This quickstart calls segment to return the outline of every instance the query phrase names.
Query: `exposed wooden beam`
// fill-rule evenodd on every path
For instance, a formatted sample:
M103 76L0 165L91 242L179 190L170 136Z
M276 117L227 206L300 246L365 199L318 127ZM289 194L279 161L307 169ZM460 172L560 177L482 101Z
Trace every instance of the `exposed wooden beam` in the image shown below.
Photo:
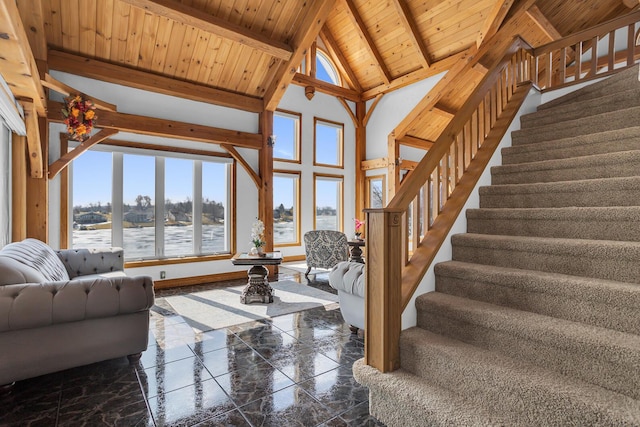
M336 0L311 0L300 5L301 9L307 8L306 14L292 40L293 54L287 62L279 66L276 71L273 80L265 92L264 101L264 110L269 111L275 111L288 86L294 77L297 69L311 43L317 39L319 33L334 5Z
M12 189L11 193L12 199L11 210L12 208L12 242L19 241L27 239L27 179L28 175L27 160L27 152L26 137L13 133L11 146L12 154L11 181Z
M334 37L331 33L327 26L323 26L319 35L325 46L329 54L332 58L336 66L349 86L358 92L362 92L362 88L353 70L350 66L347 59L341 50L339 49L338 44Z
M77 158L83 153L93 146L99 143L113 135L118 133L118 130L114 129L101 129L99 132L83 141L77 146L73 150L65 152L60 158L49 165L49 171L48 175L50 180L54 178L70 163Z
M622 0L622 2L627 8L632 9L639 6L640 4L640 0Z
M116 105L107 102L91 96L84 93L55 79L47 73L45 73L45 78L42 82L43 86L62 94L66 96L73 94L79 94L92 101L96 108L103 110L112 111L117 111Z
M388 165L388 159L387 157L384 157L380 158L373 159L367 160L365 160L361 162L361 169L364 170L368 170L386 168Z
M456 111L447 106L446 106L440 102L438 102L434 105L433 110L435 113L447 118L450 119L455 115Z
M401 23L404 27L406 32L412 41L414 48L419 56L419 61L425 69L430 66L429 56L429 52L425 43L413 18L413 14L405 0L391 0L400 18Z
M273 199L274 195L273 180L273 145L269 143L269 136L273 134L273 111L268 110L260 114L259 123L259 128L262 138L262 148L259 155L259 172L261 183L258 192L258 207L259 217L266 224L273 224ZM266 251L273 251L273 227L266 227L264 231L264 236L266 243ZM275 266L273 272L277 273L277 266Z
M476 40L476 46L479 48L483 41L489 39L497 32L514 2L514 0L496 0L489 14L484 21Z
M218 151L220 152L172 146L137 142L118 139L107 139L101 142L101 145L107 145L121 147L127 147L164 152L191 154L199 156L207 156L225 158L233 158L226 152ZM66 138L68 134L64 133L61 133L61 139Z
M20 15L22 19L33 55L36 60L47 61L47 44L44 26L44 21L42 4L42 0L16 0Z
M48 244L49 240L49 180L45 179L47 172L48 162L44 162L43 165L42 175L39 179L32 176L27 176L26 212L27 216L26 221L27 233L27 237L35 238ZM41 150L43 159L48 159L49 155L48 132L48 123L45 117L37 119L40 138ZM27 149L31 150L31 146Z
M233 158L242 166L249 175L254 182L258 190L261 188L261 180L259 176L251 167L237 150L232 146L228 144L220 144L222 148L224 148L231 156Z
M549 40L552 41L562 38L562 35L535 4L526 11L526 15L533 21Z
M107 82L196 101L258 113L262 110L262 103L261 99L197 84L178 80L93 59L83 57L55 50L51 50L48 57L49 67L56 70Z
M29 173L31 178L39 179L43 177L43 159L41 139L39 127L38 117L35 111L33 103L29 102L21 102L22 106L24 110L27 135L27 144L30 169Z
M370 106L363 120L364 127L365 126L366 126L373 112L383 96L383 94L378 94Z
M363 100L368 100L373 98L380 94L384 94L398 89L448 70L455 64L465 60L475 52L475 45L474 47L453 55L434 63L427 69L422 68L395 79L388 84L384 84L367 90L361 94Z
M405 135L401 138L396 140L400 144L426 150L430 149L433 146L434 142L429 140L409 135Z
M257 149L262 147L262 136L258 134L230 130L163 119L108 111L101 111L99 119L99 127L120 130L118 131L149 135L211 143L229 143L236 146ZM62 112L63 103L48 101L49 112L48 119L54 122L62 123L64 119Z
M312 86L317 90L323 93L337 97L345 98L345 99L356 102L360 100L359 94L354 90L334 85L322 80L312 78L304 74L296 73L293 78L291 83L305 87L308 86Z
M405 159L400 159L399 169L403 170L407 170L411 171L415 169L417 167L418 163L418 162Z
M42 117L46 116L46 105L44 89L40 82L40 78L35 58L31 49L28 37L17 6L16 1L0 1L0 73L11 88L15 98L32 100L37 114Z
M354 127L358 127L359 122L355 114L349 105L344 98L338 96L338 100L347 112L352 120Z
M210 33L263 52L280 59L289 60L293 51L291 47L285 43L273 40L263 34L248 29L241 25L226 21L203 11L173 0L120 0L156 15L171 19L179 23Z
M347 14L355 27L359 36L363 42L368 52L374 61L374 65L379 72L383 80L384 84L388 84L391 82L392 78L389 71L384 62L384 61L368 31L365 24L352 0L342 0L346 7L348 13Z

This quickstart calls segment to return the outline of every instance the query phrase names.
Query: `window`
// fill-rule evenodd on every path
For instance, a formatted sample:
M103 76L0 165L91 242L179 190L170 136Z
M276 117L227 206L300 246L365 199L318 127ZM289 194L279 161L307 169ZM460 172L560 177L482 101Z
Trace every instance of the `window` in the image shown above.
M71 179L73 189L71 203L73 227L72 236L72 248L102 247L112 247L112 162L112 153L93 151L88 151L73 161Z
M331 83L337 86L341 86L342 85L338 71L329 57L325 52L320 49L317 49L316 54L316 77L317 79Z
M314 174L314 184L315 182L314 197L315 214L314 221L314 229L336 230L340 232L343 228L343 213L342 209L343 203L343 177L334 175Z
M276 142L273 151L274 160L300 162L300 130L301 114L279 110L274 113L274 133L276 136Z
M273 217L274 215L273 233L275 245L299 244L300 240L299 238L300 220L299 214L300 172L278 171L274 171L273 189L274 197L273 203L274 209Z
M87 152L73 161L72 200L74 218L73 247L84 247L123 246L126 260L192 256L212 254L230 254L232 245L231 212L232 176L234 172L233 163L227 160L211 161L211 157L180 154L170 157L137 154L142 150L124 149L125 153L119 152L112 153L99 150ZM115 217L112 222L112 205Z
M377 176L370 176L366 177L366 187L368 190L367 195L366 206L369 208L381 208L385 206L385 194L386 188L385 175L379 175Z
M343 168L343 134L344 126L343 124L315 118L314 122L314 165L338 167Z

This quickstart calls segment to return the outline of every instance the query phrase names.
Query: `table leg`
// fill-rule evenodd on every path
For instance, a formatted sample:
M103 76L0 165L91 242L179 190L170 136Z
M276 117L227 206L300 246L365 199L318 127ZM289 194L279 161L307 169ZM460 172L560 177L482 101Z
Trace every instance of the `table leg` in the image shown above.
M350 247L350 261L354 262L363 263L364 263L364 259L362 257L362 250L360 246L355 245Z
M248 304L253 302L272 303L273 301L273 289L270 285L267 278L268 274L268 269L261 265L251 266L248 272L248 284L244 289L240 299L242 304Z

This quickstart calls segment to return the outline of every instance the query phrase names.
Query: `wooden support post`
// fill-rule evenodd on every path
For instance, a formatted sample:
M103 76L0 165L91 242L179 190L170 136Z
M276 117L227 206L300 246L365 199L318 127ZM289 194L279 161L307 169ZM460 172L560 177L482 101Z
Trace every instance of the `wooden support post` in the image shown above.
M21 241L27 237L27 178L28 174L27 165L27 150L26 137L15 134L13 134L12 143L12 241Z
M264 235L266 243L266 251L273 251L273 149L271 137L273 133L273 111L264 111L260 116L259 129L262 136L262 147L259 153L259 169L261 181L261 185L259 189L259 203L258 210L259 218L264 222L265 226ZM270 275L277 274L277 266L268 266Z
M60 173L60 245L60 249L69 249L69 172L69 168L64 168ZM61 157L67 154L68 150L68 138L60 138L60 155Z
M49 242L48 233L49 226L48 215L49 197L47 176L48 172L48 165L46 161L43 164L43 172L40 178L27 177L27 210L26 214L27 222L27 237L35 238L47 243ZM45 118L38 118L41 145L42 159L48 159L48 124Z
M402 212L398 210L378 209L366 209L366 229L368 237L367 242L366 262L365 329L365 363L383 372L393 371L400 367L399 347L399 339L401 328L401 275L402 237Z
M399 145L396 140L395 131L392 131L388 137L388 177L387 200L391 200L397 191L400 183L400 169L396 163L399 158Z
M368 190L366 187L365 172L362 168L362 163L366 158L366 126L364 122L366 114L366 103L362 101L356 103L355 156L355 214L357 219L364 220L364 215L363 211L365 207L366 194Z

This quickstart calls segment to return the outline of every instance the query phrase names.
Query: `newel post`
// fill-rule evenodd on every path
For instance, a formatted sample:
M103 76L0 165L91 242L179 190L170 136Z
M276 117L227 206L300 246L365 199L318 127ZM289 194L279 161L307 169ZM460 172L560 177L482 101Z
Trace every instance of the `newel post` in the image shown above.
M399 351L399 339L401 327L401 304L402 232L402 212L383 209L366 209L366 234L367 238L366 263L365 332L365 363L383 372L393 371L400 367Z

